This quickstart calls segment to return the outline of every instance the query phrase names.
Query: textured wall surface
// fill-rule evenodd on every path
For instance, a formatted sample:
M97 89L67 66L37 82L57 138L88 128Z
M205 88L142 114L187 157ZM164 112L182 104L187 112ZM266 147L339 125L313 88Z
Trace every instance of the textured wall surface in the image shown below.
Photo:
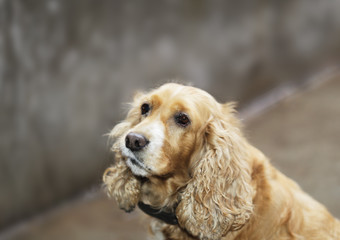
M111 161L104 135L124 114L120 104L128 100L137 88L147 89L173 78L183 79L212 93L219 101L238 100L242 106L259 95L280 84L295 83L323 67L336 61L340 55L340 2L336 0L316 1L309 0L295 1L219 1L215 0L209 1L152 1L38 0L0 0L0 213L0 228L17 220L47 207L95 183L99 183L103 169Z

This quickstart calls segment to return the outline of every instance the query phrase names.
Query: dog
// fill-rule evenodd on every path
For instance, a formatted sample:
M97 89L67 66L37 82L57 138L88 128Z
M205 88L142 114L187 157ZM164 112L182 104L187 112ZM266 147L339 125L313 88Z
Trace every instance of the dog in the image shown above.
M317 240L340 240L340 222L329 213L326 208L307 194L293 181L274 168L264 154L248 143L241 131L241 124L237 118L234 103L219 104L210 94L200 89L175 83L168 83L147 93L137 93L125 120L115 126L109 135L114 142L111 149L115 154L115 164L107 169L103 176L104 185L109 196L113 198L121 209L130 212L137 206L151 217L150 230L154 239L169 239L250 240L290 240L294 239Z

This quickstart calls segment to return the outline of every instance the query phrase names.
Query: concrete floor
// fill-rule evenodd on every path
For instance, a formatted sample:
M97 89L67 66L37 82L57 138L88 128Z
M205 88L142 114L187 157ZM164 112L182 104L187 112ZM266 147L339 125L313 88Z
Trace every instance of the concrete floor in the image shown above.
M273 164L284 173L298 182L305 190L322 203L326 205L335 216L340 217L340 153L339 149L340 135L340 75L318 86L298 93L280 102L268 110L253 118L245 119L245 132L251 142L260 149L271 159ZM80 198L57 208L48 213L25 222L1 234L0 239L8 240L71 239L75 240L98 239L125 240L146 239L146 225L139 211L127 214L117 208L115 204L109 200L99 191Z
M147 225L143 223L143 215L138 210L128 214L122 211L100 191L97 191L81 197L56 208L45 214L34 218L29 221L24 222L0 235L0 240L59 240L63 239L82 240L92 240L96 239L105 240L124 240L147 239Z

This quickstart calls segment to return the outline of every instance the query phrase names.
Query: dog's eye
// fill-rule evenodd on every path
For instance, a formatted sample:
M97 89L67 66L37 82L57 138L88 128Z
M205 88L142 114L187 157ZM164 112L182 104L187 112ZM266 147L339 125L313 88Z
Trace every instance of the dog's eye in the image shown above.
M150 105L146 103L144 103L143 105L142 103L141 110L141 114L143 115L147 114L150 110Z
M179 125L183 127L185 127L189 125L190 124L190 120L188 116L186 115L188 114L183 113L179 113L175 115L175 122Z

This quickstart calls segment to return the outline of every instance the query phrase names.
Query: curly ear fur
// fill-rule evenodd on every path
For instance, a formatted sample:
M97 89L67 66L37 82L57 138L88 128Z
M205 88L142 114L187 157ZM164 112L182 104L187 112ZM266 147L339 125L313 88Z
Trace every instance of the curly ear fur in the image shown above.
M140 190L141 186L140 182L133 176L129 168L121 161L119 161L112 167L107 168L103 175L103 179L105 186L107 194L114 199L117 203L119 207L127 212L129 212L133 210L137 204L140 198Z
M180 226L188 230L192 235L197 236L201 239L219 239L229 231L234 231L240 229L249 219L252 212L252 198L253 194L250 184L251 179L249 166L247 162L247 142L243 138L236 124L237 120L233 116L233 109L231 105L220 105L220 111L211 118L205 130L205 140L202 152L197 154L199 159L195 159L192 171L192 178L183 192L181 201L176 212Z
M138 181L131 171L124 162L125 158L120 154L119 147L119 138L125 136L125 134L131 127L134 123L135 115L139 114L130 109L127 118L124 122L117 124L109 134L109 139L116 140L111 149L115 154L115 164L112 166L106 169L103 176L103 180L106 191L109 197L112 197L116 201L120 208L128 212L133 210L137 204L140 198L140 190L141 186L140 181Z

